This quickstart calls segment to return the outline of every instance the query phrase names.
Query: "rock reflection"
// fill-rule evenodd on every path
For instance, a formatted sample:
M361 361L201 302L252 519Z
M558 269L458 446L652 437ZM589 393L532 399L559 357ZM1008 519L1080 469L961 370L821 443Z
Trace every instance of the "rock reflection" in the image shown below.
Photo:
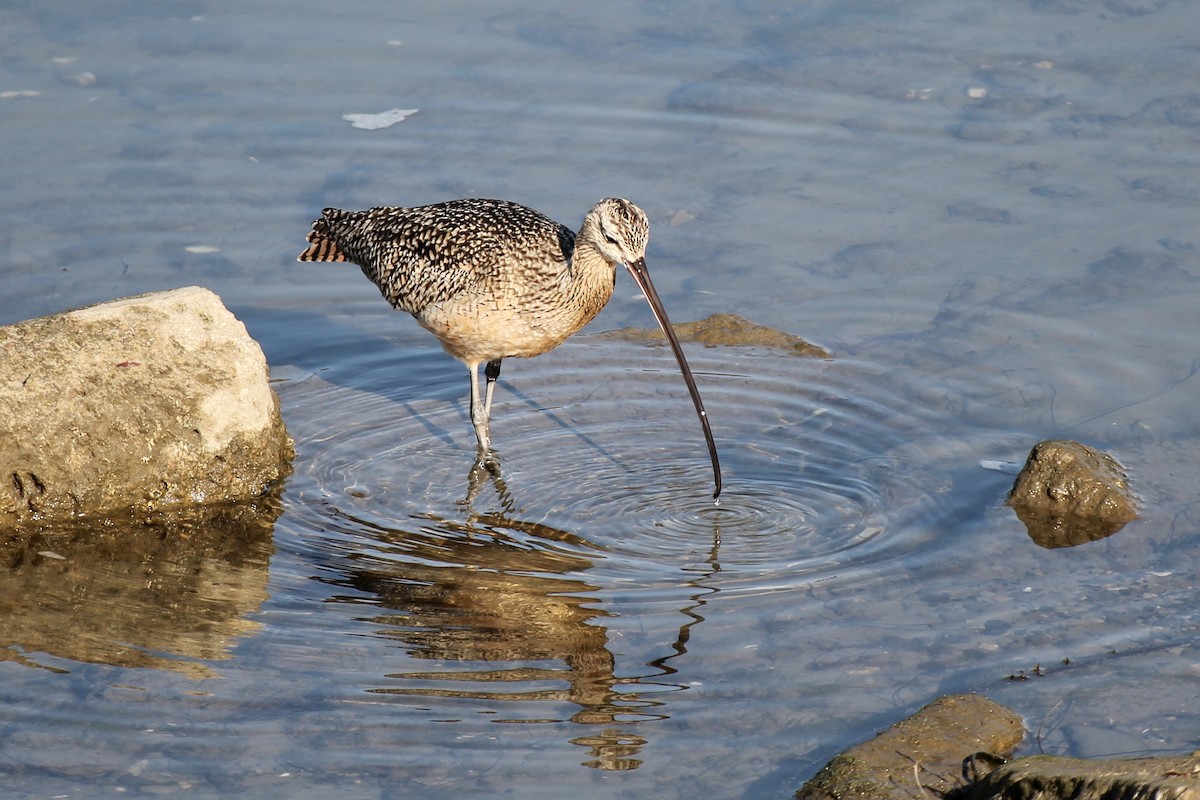
M273 526L282 508L277 498L271 497L250 503L204 508L146 518L100 518L36 530L5 531L0 536L0 637L6 648L0 651L0 659L62 672L68 669L39 661L39 653L76 662L171 670L196 678L216 677L215 669L202 661L226 658L234 641L257 630L258 624L246 618L266 601Z
M510 517L512 499L496 473L490 481L506 511L483 514L469 509L462 521L434 518L416 530L387 529L358 520L376 541L372 552L351 554L331 583L374 595L386 612L358 618L378 626L376 635L402 643L412 658L443 662L440 669L391 673L383 676L397 684L366 690L378 695L456 698L510 702L524 714L537 702L567 702L577 707L568 720L603 729L569 739L590 752L583 765L605 770L633 770L642 764L638 756L647 739L628 728L635 723L667 718L661 693L684 688L660 679L675 672L666 662L684 653L690 628L703 618L694 611L704 603L693 598L671 654L650 663L651 675L618 678L604 620L610 616L594 595L600 589L577 576L592 568L595 546L583 537L540 523ZM561 722L560 718L533 715L496 720L511 723ZM334 601L363 603L362 597L334 597ZM635 690L636 685L654 689L648 694Z
M1127 521L1109 519L1034 509L1019 505L1013 507L1016 515L1025 526L1030 539L1041 548L1056 549L1078 546L1110 537L1124 528Z

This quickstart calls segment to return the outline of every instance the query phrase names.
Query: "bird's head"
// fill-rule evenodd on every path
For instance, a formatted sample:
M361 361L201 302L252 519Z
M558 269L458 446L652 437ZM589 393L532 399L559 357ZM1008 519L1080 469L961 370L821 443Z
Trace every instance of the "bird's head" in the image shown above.
M619 198L607 198L597 203L589 212L585 220L585 227L597 249L605 259L614 265L619 264L630 265L644 260L649 226L647 216L638 206L627 200Z

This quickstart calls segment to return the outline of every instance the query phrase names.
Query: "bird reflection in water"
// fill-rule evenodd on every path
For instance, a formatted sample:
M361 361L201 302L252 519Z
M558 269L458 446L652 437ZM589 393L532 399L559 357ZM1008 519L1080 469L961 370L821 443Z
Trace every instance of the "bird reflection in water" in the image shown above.
M715 538L709 571L688 581L698 591L680 611L686 617L670 653L649 663L650 673L618 678L604 620L610 616L595 595L601 589L582 578L602 550L581 536L537 522L516 519L512 496L497 471L485 470L469 477L467 511L462 520L433 518L415 530L388 529L355 518L355 527L373 537L372 553L357 552L336 568L342 576L325 581L375 596L381 611L358 619L379 626L374 634L402 643L411 658L442 662L444 669L385 674L391 684L367 690L376 695L437 697L518 703L524 715L538 703L570 703L577 707L569 721L601 729L569 739L589 752L584 765L603 770L637 769L646 730L632 731L634 724L667 718L663 692L685 688L662 679L677 671L667 662L685 653L691 627L704 619L698 612L713 589L699 584L716 570L717 542ZM487 484L494 488L503 511L477 512L469 505ZM560 722L559 717L523 716L503 721L526 723ZM362 604L362 597L331 599ZM638 686L653 687L649 694L630 688Z

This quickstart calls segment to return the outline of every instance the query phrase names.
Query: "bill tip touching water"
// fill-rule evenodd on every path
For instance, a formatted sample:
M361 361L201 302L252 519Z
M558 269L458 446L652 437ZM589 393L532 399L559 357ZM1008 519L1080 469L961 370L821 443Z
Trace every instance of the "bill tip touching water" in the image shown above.
M591 207L577 233L534 210L512 202L486 199L465 199L415 207L377 207L360 212L326 208L308 235L309 247L297 257L299 261L347 261L357 264L394 308L408 312L438 339L446 351L466 365L470 374L470 414L477 440L476 464L498 471L499 467L491 444L490 413L494 389L504 357L533 357L552 350L591 321L613 296L617 265L625 266L643 293L676 358L700 422L712 464L715 501L723 488L716 443L695 380L648 272L644 255L650 226L643 210L628 200L608 197ZM484 386L479 385L479 365L484 365Z

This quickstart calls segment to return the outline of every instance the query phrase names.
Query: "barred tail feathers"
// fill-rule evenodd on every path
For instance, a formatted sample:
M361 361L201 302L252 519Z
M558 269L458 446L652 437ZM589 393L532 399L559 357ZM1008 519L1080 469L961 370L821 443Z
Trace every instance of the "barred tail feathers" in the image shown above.
M348 258L335 241L330 230L328 218L331 212L338 213L338 209L324 209L322 217L313 222L312 229L307 236L310 246L296 258L301 262L346 262Z

